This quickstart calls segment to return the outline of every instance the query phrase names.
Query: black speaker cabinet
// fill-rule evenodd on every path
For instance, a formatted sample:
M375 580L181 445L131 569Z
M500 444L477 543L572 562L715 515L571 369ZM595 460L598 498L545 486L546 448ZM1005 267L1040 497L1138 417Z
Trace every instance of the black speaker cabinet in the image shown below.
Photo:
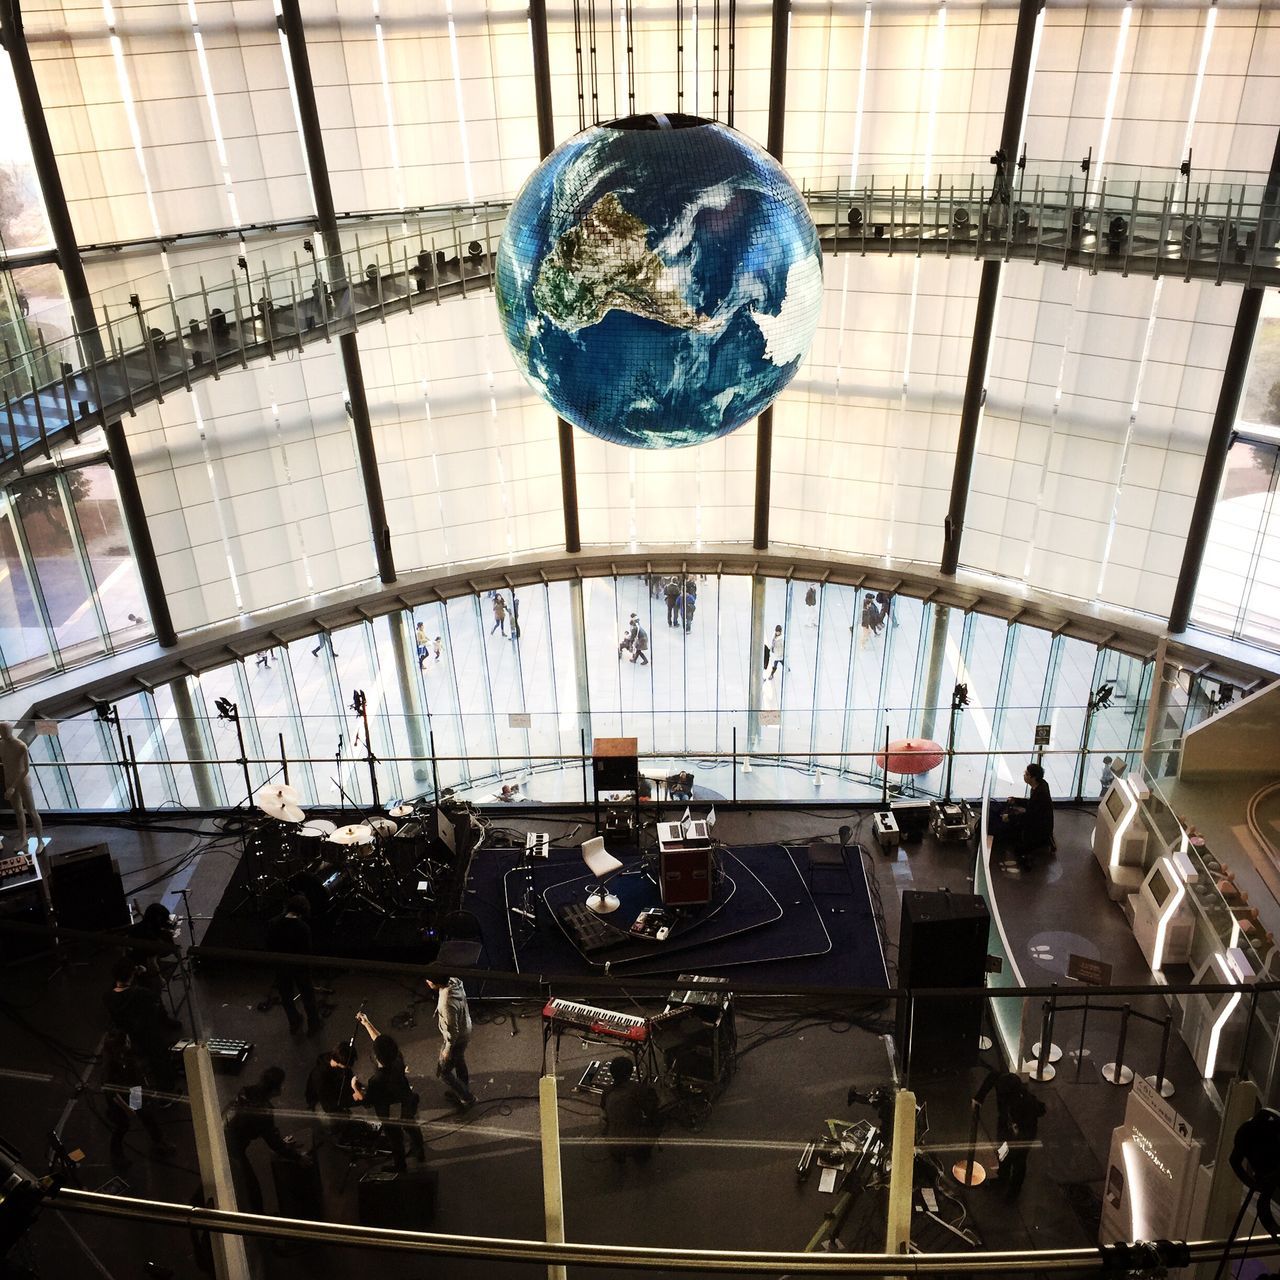
M402 1173L372 1171L361 1177L358 1186L358 1214L360 1223L366 1226L408 1230L429 1230L434 1217L438 1186L438 1174L430 1168L418 1168Z
M48 925L37 884L29 887L11 889L0 896L0 964L16 961L51 952L54 941L49 933L28 933L20 929L9 931L3 927L10 922L19 926L47 929Z
M284 1217L319 1221L325 1218L319 1166L314 1159L292 1159L284 1157L274 1157L271 1164L272 1174L280 1216Z
M980 896L932 891L910 891L903 893L898 956L899 987L908 989L984 987L990 918L985 902ZM913 1001L910 1011L906 999L898 1001L897 1040L901 1062L910 1061L912 1071L931 1072L951 1071L976 1064L983 1009L982 998L930 998L926 996Z
M594 786L597 791L634 791L638 783L638 738L596 738L593 742L593 764Z
M120 875L105 843L48 857L50 899L60 927L74 930L97 931L124 927L129 924L129 916Z

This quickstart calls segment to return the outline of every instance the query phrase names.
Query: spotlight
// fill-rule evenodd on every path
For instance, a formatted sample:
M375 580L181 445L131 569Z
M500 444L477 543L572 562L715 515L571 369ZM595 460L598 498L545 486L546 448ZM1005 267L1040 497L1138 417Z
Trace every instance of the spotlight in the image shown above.
M356 715L363 715L365 711L367 703L366 695L363 690L357 689L353 691L350 708Z
M1128 223L1122 216L1117 215L1111 219L1108 228L1107 238L1108 242L1108 249L1111 254L1117 254L1121 251L1128 233Z
M863 222L863 213L861 209L857 207L851 207L848 212L847 218L850 230L855 232L861 229Z
M966 208L961 207L954 210L952 218L952 224L956 233L963 234L967 232L970 220L969 214Z
M115 715L115 708L110 704L104 701L95 701L93 705L95 714L98 720L105 722L111 722Z
M225 697L219 697L213 702L219 718L234 723L238 721L238 706Z
M1114 684L1104 683L1093 693L1092 700L1094 710L1106 709L1110 704L1114 693Z
M969 705L969 696L967 683L957 683L954 688L952 696L952 701L953 709L958 710L963 707Z
M309 238L303 240L302 246L305 252L314 257L315 255L315 251L313 241Z

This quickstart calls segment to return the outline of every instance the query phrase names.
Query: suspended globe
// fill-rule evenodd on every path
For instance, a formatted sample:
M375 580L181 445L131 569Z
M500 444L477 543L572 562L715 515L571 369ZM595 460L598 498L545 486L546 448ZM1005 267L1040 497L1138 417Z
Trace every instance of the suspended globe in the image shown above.
M644 115L591 127L558 147L527 180L512 206L498 252L497 297L506 339L522 373L563 419L604 440L635 447L666 448L694 445L725 435L761 413L791 380L808 350L818 322L822 296L822 262L816 230L801 195L774 159L734 130L691 116Z

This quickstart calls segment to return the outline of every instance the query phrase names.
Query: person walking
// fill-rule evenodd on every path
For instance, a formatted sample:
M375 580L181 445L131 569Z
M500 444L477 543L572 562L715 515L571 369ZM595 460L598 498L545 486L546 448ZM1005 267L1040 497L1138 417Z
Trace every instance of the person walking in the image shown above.
M419 669L422 670L428 656L429 642L424 623L419 620L415 629L415 638L416 652Z
M879 633L880 617L877 601L875 595L868 592L864 597L860 618L860 647L865 647L872 635Z
M512 591L511 616L511 627L510 638L513 643L517 642L520 637L519 610L520 606L518 597L515 591Z
M494 622L489 634L491 635L496 631L501 633L505 639L507 634L506 629L507 606L504 599L500 593L494 592L492 599L492 606Z
M131 956L125 956L116 962L113 972L114 986L105 999L107 1014L112 1027L126 1034L132 1048L141 1058L153 1087L160 1092L170 1092L175 1088L177 1069L171 1049L183 1026L165 1010L159 992L139 981L146 971Z
M437 1006L437 1021L441 1035L441 1047L438 1060L437 1073L446 1084L446 1098L462 1111L468 1110L475 1105L476 1099L470 1088L470 1076L465 1056L472 1032L472 1023L464 985L461 979L454 977L426 978L427 987L438 993Z
M784 646L783 627L779 624L775 628L770 645L770 653L772 664L769 672L768 679L773 680L779 668L784 665Z
M318 640L316 647L311 651L312 656L318 656L322 649L327 648L330 655L336 659L337 655L330 635L328 631L321 631Z
M677 578L673 577L668 579L664 587L663 592L667 608L667 622L669 627L674 627L678 625L677 615L679 610L679 605L682 593Z
M631 660L634 665L638 661L645 665L650 665L646 653L649 643L649 638L646 631L636 618L633 631L633 640L631 648L632 654Z
M108 1032L103 1044L102 1090L105 1098L108 1122L112 1132L110 1147L113 1166L121 1170L127 1165L125 1138L136 1122L142 1126L150 1140L153 1152L158 1155L173 1155L177 1148L165 1139L154 1112L151 1101L144 1096L146 1077L145 1067L130 1045L128 1035L118 1028Z
M806 617L805 626L817 627L817 612L818 594L816 584L811 583L806 590L804 598L806 609Z
M1114 780L1115 775L1113 767L1113 757L1109 755L1103 757L1100 775L1100 791L1104 794L1109 788Z
M1018 1196L1025 1178L1030 1149L1035 1144L1039 1119L1045 1114L1046 1106L1029 1091L1022 1078L1011 1072L991 1069L971 1101L975 1109L980 1109L986 1097L994 1090L997 1106L998 1171L990 1185L1003 1184L1006 1198L1012 1202Z
M433 641L433 659L435 663L439 663L442 659L443 650L442 637L437 635Z
M322 1022L310 969L305 960L295 964L286 962L277 967L275 980L292 1034L303 1030L303 1020L294 1004L298 997L306 1014L306 1032L314 1035L321 1030ZM265 945L268 951L305 957L313 952L313 938L309 923L310 904L305 895L298 893L286 900L284 913L268 926Z

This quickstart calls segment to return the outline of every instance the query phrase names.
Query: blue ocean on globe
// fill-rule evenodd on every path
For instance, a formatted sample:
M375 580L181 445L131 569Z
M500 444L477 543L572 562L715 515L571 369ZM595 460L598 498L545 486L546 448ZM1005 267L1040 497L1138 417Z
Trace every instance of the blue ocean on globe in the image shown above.
M761 413L793 378L813 339L822 301L822 262L816 229L799 192L772 156L726 126L687 116L658 115L590 127L556 149L526 181L511 209L498 251L497 296L504 332L520 370L563 419L600 438L632 447L665 448L694 445L725 435Z

